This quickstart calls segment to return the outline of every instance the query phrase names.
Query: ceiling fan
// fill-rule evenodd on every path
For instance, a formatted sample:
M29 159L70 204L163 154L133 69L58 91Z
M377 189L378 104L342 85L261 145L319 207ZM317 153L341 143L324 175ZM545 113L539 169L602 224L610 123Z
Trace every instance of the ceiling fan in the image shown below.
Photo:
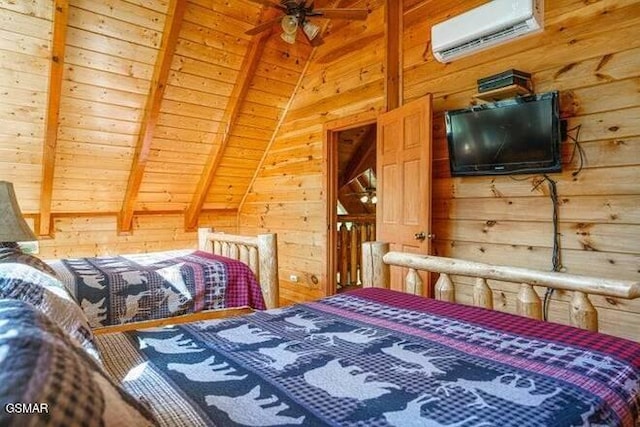
M256 3L284 11L284 16L273 19L263 23L245 32L248 35L255 35L270 28L273 25L279 22L283 30L281 37L287 43L294 44L296 40L297 29L302 29L302 31L312 46L318 46L323 43L320 33L320 27L307 18L316 17L331 19L365 20L368 15L368 9L352 9L338 8L334 9L320 8L316 9L312 0L308 5L306 0L281 0L279 3L274 0L249 0Z
M376 189L374 188L367 187L364 191L356 193L350 193L349 195L359 196L358 197L361 203L368 204L377 204L378 199L376 193Z
M361 203L366 204L377 204L378 199L376 192L376 181L375 176L371 168L369 168L351 181L348 185L354 183L363 190L355 192L347 193L346 192L345 196L355 196L359 199ZM365 182L364 185L361 181L362 178Z

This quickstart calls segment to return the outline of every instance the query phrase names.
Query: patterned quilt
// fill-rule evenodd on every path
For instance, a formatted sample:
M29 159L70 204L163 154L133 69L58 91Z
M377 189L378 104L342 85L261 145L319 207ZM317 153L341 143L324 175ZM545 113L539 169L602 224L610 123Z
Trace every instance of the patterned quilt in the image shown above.
M264 309L265 305L259 285L250 269L241 262L199 251L185 250L107 257L66 259L50 262L60 279L68 288L86 314L92 327L99 327L152 319L158 319L206 310L247 306L257 309Z
M296 306L253 313L247 316L168 327L97 336L106 368L134 395L145 397L163 426L217 425L226 426L326 425L343 426L576 426L588 425L633 426L640 422L640 345L630 341L556 324L544 323L497 312L451 304L380 289L366 289Z

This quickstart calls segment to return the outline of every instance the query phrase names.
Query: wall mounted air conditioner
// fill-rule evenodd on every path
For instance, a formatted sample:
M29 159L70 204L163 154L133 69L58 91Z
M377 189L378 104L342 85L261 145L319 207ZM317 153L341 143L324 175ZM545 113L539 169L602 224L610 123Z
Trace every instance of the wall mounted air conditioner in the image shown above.
M543 0L493 0L487 3L447 20L432 27L432 48L435 58L441 62L447 62L460 57L465 56L510 40L542 30L544 10Z

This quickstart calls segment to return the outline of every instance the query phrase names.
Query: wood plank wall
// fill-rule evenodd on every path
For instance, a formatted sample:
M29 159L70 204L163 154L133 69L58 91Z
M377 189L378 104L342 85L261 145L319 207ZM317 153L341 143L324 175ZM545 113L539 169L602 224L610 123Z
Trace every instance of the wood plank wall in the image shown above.
M138 215L134 217L133 226L133 232L129 235L118 235L116 217L112 215L97 216L93 214L56 217L53 222L55 239L41 239L39 243L40 249L38 256L43 259L54 259L83 256L96 256L147 252L177 249L196 249L198 245L198 239L197 232L190 232L184 231L184 216L180 214L152 215ZM231 211L227 213L204 213L201 217L201 226L206 227L214 227L218 231L232 233L237 233L235 212ZM32 226L32 219L26 219Z
M0 15L0 123L0 162L2 169L2 179L14 182L15 189L20 201L21 207L24 211L34 211L39 208L42 152L46 115L49 69L49 57L51 49L52 9L52 2L43 2L35 1L1 2L3 9Z
M476 79L513 68L532 73L536 91L561 90L563 112L571 128L581 125L580 139L587 154L584 171L572 177L578 160L565 165L563 174L554 174L560 199L560 225L563 266L572 273L640 280L640 39L636 36L640 18L640 1L608 0L589 2L574 0L546 1L545 32L448 64L436 63L430 51L430 26L485 1L444 2L437 0L417 0L404 2L404 93L406 102L428 93L434 93L434 195L433 228L436 254L492 263L551 269L552 227L552 208L546 185L536 186L535 176L519 182L508 177L450 178L442 112L473 105ZM334 29L316 56L240 214L240 229L255 231L266 229L279 232L281 272L281 298L284 303L321 296L324 283L326 229L322 188L322 124L328 120L382 108L383 11L375 9L365 24L349 24ZM640 301L593 298L600 311L601 331L640 341ZM515 311L513 293L502 284L497 285L495 306L500 310ZM566 295L556 295L549 312L552 320L567 323ZM457 277L458 300L471 303L470 281ZM563 157L569 163L571 144L564 144ZM297 284L285 280L293 273L302 278Z
M42 255L90 256L110 251L142 252L159 245L151 243L167 238L166 247L179 247L196 242L196 234L184 232L184 210L191 200L203 166L212 150L216 131L229 124L221 124L220 117L227 103L238 101L229 98L250 39L244 32L255 25L261 15L261 5L248 1L229 2L202 0L187 0L186 11L152 143L150 157L135 206L135 213L145 215L135 222L132 238L119 236L112 226L122 205L136 142L140 130L169 4L168 0L70 0L53 187L53 239L42 238ZM47 83L50 71L53 5L51 0L0 1L0 180L13 181L22 211L33 225L40 212L40 187L42 179L42 151L48 94ZM260 144L246 138L232 143L220 173L233 177L215 181L213 202L203 208L200 226L214 226L221 231L236 231L236 209L243 192L229 166L242 170L246 188L272 134L273 123L256 119L268 110L276 121L295 84L285 82L286 78L298 80L282 71L311 50L306 46L286 49L269 46L267 55L272 65L264 65L252 83L252 90L243 106L242 118L252 132L261 136ZM229 207L229 188L234 186L234 208L211 213L210 207ZM157 214L157 228L147 214ZM243 158L254 164L238 165Z
M60 122L56 152L52 206L52 213L75 212L119 212L124 197L131 165L130 161L140 129L166 16L166 2L158 0L139 5L116 0L97 2L78 0L70 3L69 18L60 110Z
M317 50L281 128L263 164L257 180L249 193L239 216L240 230L254 233L266 230L278 232L280 273L280 296L283 303L316 298L323 295L325 276L326 229L322 171L323 163L322 126L326 121L370 110L380 111L383 104L383 68L382 61L384 50L383 30L384 12L382 1L352 2L353 7L368 7L373 10L365 22L332 21L325 35L325 44ZM288 281L291 275L299 276L299 281L295 283Z

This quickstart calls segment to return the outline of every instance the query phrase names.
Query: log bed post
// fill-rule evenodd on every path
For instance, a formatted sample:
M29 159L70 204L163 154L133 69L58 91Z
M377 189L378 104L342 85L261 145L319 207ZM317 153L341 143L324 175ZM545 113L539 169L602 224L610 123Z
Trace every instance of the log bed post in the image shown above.
M517 298L516 310L519 315L539 320L542 319L542 307L540 298L531 285L526 283L522 283Z
M423 295L423 282L418 273L416 269L409 268L405 279L405 292L416 295Z
M213 228L198 228L198 248L203 251L214 253L213 242L208 238L209 234L213 232Z
M259 257L260 263L259 267L261 284L264 298L267 308L274 308L279 306L279 289L278 270L272 267L278 265L277 252L277 238L275 234L262 234L257 236Z
M583 329L587 329L593 331L598 331L598 316L595 308L585 293L578 291L574 291L571 303L570 319L572 325Z
M384 256L389 250L389 243L375 242L362 242L362 283L363 287L371 287L388 288L390 281L390 266L383 261Z
M451 302L455 302L455 289L453 283L448 274L444 273L441 273L435 285L435 299Z
M493 310L493 298L492 291L488 285L486 279L479 277L476 280L474 287L474 292L473 297L475 306L489 309Z

